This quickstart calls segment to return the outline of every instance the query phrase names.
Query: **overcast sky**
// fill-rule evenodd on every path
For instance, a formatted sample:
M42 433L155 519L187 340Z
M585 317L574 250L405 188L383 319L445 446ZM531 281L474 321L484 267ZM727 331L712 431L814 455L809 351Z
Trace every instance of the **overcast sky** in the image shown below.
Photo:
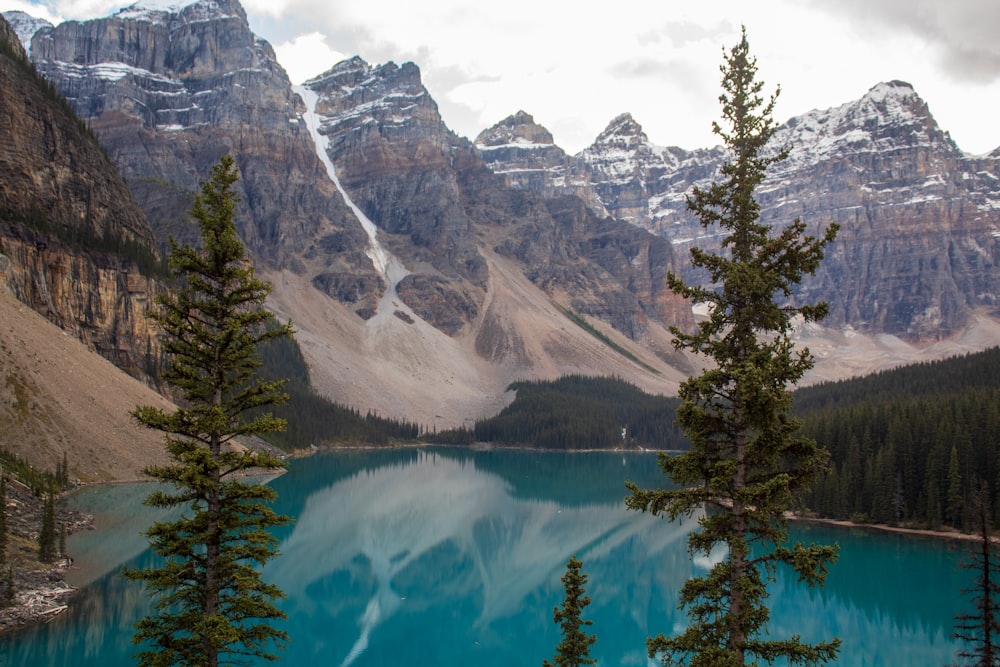
M878 82L896 79L910 82L929 105L937 121L965 151L979 155L1000 147L1000 0L618 0L596 3L561 0L505 0L498 2L458 0L243 0L253 31L270 42L295 83L317 75L347 56L359 55L372 64L414 61L450 129L470 138L521 108L552 132L558 145L573 154L590 144L616 114L630 111L654 143L691 149L719 144L709 128L717 113L722 49L736 43L743 23L768 91L780 84L781 94L775 115L778 120L855 100ZM102 17L129 3L121 0L0 0L2 10L20 9L53 21ZM150 0L161 4L185 0Z

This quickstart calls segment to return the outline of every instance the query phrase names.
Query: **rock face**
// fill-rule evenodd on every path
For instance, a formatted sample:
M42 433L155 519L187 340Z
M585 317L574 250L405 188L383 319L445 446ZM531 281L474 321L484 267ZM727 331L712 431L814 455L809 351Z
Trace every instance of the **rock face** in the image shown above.
M1000 297L1000 245L1000 150L983 157L964 156L935 122L924 102L907 83L892 82L876 85L861 99L833 109L811 112L782 124L771 143L775 148L791 146L789 158L774 165L758 195L763 220L780 228L799 216L814 232L834 221L842 228L815 278L807 278L794 298L804 301L827 300L832 310L825 324L836 327L849 326L873 334L889 333L915 341L943 339L964 327L974 311L994 310ZM668 238L683 262L691 245L717 250L721 239L701 227L687 209L685 197L694 186L706 187L715 177L725 156L721 148L691 151L652 145L634 118L626 114L614 119L596 141L577 157L590 166L591 185L611 215ZM681 269L687 280L699 279L688 269ZM549 188L525 183L537 191L549 193Z
M138 262L153 259L155 244L148 222L113 165L102 152L97 140L33 72L17 37L6 21L0 21L0 173L0 283L20 300L119 366L140 374L157 347L145 314L157 289L156 283L140 271ZM120 253L126 246L132 253Z
M575 196L546 197L515 187L492 174L472 145L446 128L414 64L372 66L354 57L305 84L318 96L317 111L323 121L321 131L328 141L328 154L351 198L387 236L389 246L411 267L429 266L432 272L415 271L400 282L398 296L428 321L444 320L439 328L452 335L478 317L489 279L484 250L516 259L533 282L544 290L567 292L572 309L602 319L634 340L641 340L650 317L661 323L688 323L691 315L665 288L664 277L674 261L668 245L638 229L599 218ZM531 134L529 118L523 117L512 125L512 132L544 141L548 133ZM441 304L439 319L437 305L425 312L426 304ZM498 130L490 140L505 140Z
M303 107L269 45L250 32L244 10L236 0L204 0L170 11L145 8L139 3L101 20L65 23L38 31L32 39L32 58L38 70L66 96L78 114L87 120L125 177L162 243L169 234L183 241L192 241L195 230L186 217L195 193L221 155L232 152L242 177L237 186L242 202L237 217L244 242L259 261L298 272L322 271L340 295L347 289L356 308L370 308L380 295L380 281L362 251L366 238L326 175L301 120Z

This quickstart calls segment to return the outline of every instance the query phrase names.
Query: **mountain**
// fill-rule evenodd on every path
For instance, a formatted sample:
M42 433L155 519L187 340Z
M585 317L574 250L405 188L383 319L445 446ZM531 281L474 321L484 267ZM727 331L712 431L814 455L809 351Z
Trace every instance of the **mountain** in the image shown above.
M3 284L21 300L122 368L140 373L147 365L147 355L157 348L145 312L158 287L149 275L155 261L155 244L151 229L125 183L92 134L42 79L38 78L12 29L5 21L0 29L0 108L4 109L5 122L0 126L0 272Z
M541 192L547 196L571 194L578 196L598 215L605 216L607 211L593 189L590 169L586 162L568 155L556 145L550 132L535 122L532 116L520 110L494 126L481 132L473 142L491 170L506 177L509 186L516 189Z
M476 148L446 128L413 63L372 66L357 57L339 64L296 91L268 45L251 33L242 7L234 0L203 0L165 9L162 2L139 3L105 18L40 28L30 39L33 64L70 101L123 174L163 248L167 235L187 240L193 231L184 214L200 181L223 152L233 152L240 171L240 232L262 275L275 284L269 307L294 321L315 385L333 400L440 428L494 412L509 399L503 389L514 379L555 377L568 373L629 374L638 385L659 393L672 391L682 373L673 367L667 325L692 323L691 310L665 288L664 277L675 264L671 244L647 231L596 215L575 196L551 197L512 189L486 167Z
M268 307L295 323L314 386L338 402L440 429L494 413L510 399L503 390L514 379L547 379L570 373L623 375L645 390L670 394L695 363L672 352L668 326L690 327L696 314L664 287L668 270L691 276L686 253L692 242L713 244L685 209L685 192L712 179L724 155L719 147L692 151L654 146L631 115L621 115L579 156L567 156L528 114L520 111L469 142L447 128L414 63L370 65L358 56L337 64L299 88L291 85L268 44L254 35L237 0L206 0L170 5L150 0L101 19L39 28L30 39L32 61L94 131L150 223L161 249L168 235L189 240L194 229L185 216L196 188L222 153L232 152L241 171L239 225L260 274L275 285ZM800 213L814 228L834 220L843 228L819 274L794 299L827 298L834 306L827 328L800 331L820 360L813 378L828 379L986 346L999 335L992 312L995 289L996 155L974 158L961 154L908 86L896 83L879 86L861 101L788 121L780 135L796 139L792 155L760 192L765 218L778 223Z
M30 54L30 41L32 36L42 28L51 28L52 24L46 20L33 17L22 11L11 11L3 13L3 17L14 32L18 38L26 52Z
M833 221L842 229L815 277L807 278L794 298L804 301L825 300L832 306L826 327L849 328L872 335L890 334L915 343L944 340L983 317L994 315L1000 296L1000 245L1000 151L980 158L963 154L934 120L926 104L909 84L896 81L877 85L860 99L832 109L812 111L782 124L771 141L772 150L790 146L789 158L774 165L758 195L762 220L779 227L800 216L814 232ZM692 244L716 250L719 239L706 234L687 209L685 197L694 186L708 186L725 157L721 148L690 151L653 145L630 114L615 117L592 145L573 158L589 166L591 186L612 216L668 238L683 260ZM509 168L502 162L487 162L502 174ZM681 268L686 279L698 280L689 268ZM524 186L548 194L546 189L525 182Z
M13 29L0 18L0 106L4 111L0 134L0 305L0 447L43 470L53 470L65 455L73 478L91 481L139 477L143 466L164 460L161 437L134 424L128 413L137 404L167 405L164 399L120 368L141 376L149 355L158 348L145 311L159 289L157 281L141 270L136 259L152 260L153 233L123 181L94 138L43 80L36 76Z

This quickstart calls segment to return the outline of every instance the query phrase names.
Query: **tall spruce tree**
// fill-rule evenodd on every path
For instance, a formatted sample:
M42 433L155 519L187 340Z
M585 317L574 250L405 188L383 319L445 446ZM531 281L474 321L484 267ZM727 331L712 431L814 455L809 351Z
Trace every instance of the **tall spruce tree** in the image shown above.
M7 506L7 484L6 473L0 467L0 571L7 563L7 548L9 538L7 516L6 510Z
M992 540L992 514L988 484L984 481L974 499L972 518L975 524L977 537L975 549L961 567L975 572L975 586L962 591L970 596L975 611L957 614L953 637L966 643L966 647L958 651L959 664L977 667L995 667L1000 665L1000 587L1000 562Z
M557 648L553 663L543 659L543 667L577 667L596 664L596 660L590 657L589 649L596 641L596 637L587 633L583 628L592 625L592 621L582 619L583 609L590 604L590 597L584 594L588 576L581 572L582 562L574 556L567 562L566 571L561 580L564 586L565 596L563 603L553 609L554 622L560 624L562 639Z
M55 496L53 491L49 490L45 495L39 535L39 561L46 563L51 563L55 561L57 556L57 541L55 510Z
M180 286L158 298L159 309L151 315L165 332L163 347L170 364L161 377L178 390L181 407L172 413L152 406L138 406L132 415L143 425L164 432L171 463L145 472L172 490L155 491L145 501L148 506L185 509L180 519L155 523L147 532L153 549L164 561L145 570L126 570L126 577L142 582L156 598L152 613L138 622L133 641L141 647L136 656L142 666L235 664L249 656L273 660L288 635L273 625L285 615L272 603L284 593L261 578L258 568L275 555L276 540L266 529L289 521L269 507L276 495L271 488L240 475L243 471L284 467L275 456L234 446L234 439L284 429L284 421L267 414L248 417L246 412L285 401L280 382L265 381L255 376L260 364L255 350L263 341L291 335L291 325L265 327L269 315L262 307L271 286L257 279L234 227L236 169L232 156L226 156L213 168L191 212L200 229L201 248L173 244L169 262Z
M681 385L677 421L691 440L690 450L676 457L660 454L659 465L679 489L642 489L629 482L628 508L677 518L705 508L689 541L690 553L710 554L720 544L728 554L705 575L687 580L680 593L680 606L687 609L690 622L685 631L673 637L659 635L648 640L649 655L670 666L729 667L786 659L789 664L820 664L835 658L840 640L809 645L796 636L772 640L768 638L767 584L781 564L789 566L801 582L820 585L837 552L836 547L798 544L788 546L785 514L800 493L827 464L828 456L815 442L795 434L800 424L790 414L790 388L813 363L809 350L795 350L791 335L793 317L815 322L827 313L827 304L795 305L788 303L794 285L817 268L826 244L834 239L837 228L832 224L819 239L805 234L805 224L798 219L779 231L759 221L760 208L754 195L771 164L787 157L787 149L771 153L764 148L777 129L772 117L777 91L765 101L744 30L739 44L724 53L721 105L727 128L712 124L730 152L720 180L704 190L695 188L687 203L707 230L718 224L724 236L720 254L692 248L692 264L707 271L710 287L690 285L673 274L668 279L671 289L696 303L708 303L710 314L692 334L673 329L675 347L707 357L713 364Z

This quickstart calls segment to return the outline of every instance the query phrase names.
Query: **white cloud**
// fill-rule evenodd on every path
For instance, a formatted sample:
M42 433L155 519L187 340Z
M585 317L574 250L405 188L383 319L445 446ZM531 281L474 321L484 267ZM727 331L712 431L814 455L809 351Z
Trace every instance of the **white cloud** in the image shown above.
M718 114L719 67L723 49L737 42L741 22L746 24L751 47L769 91L780 84L782 91L776 113L778 121L817 108L833 107L857 98L878 82L897 78L910 82L927 101L943 129L949 130L963 149L982 154L1000 145L1000 128L993 117L1000 104L1000 79L990 76L994 56L999 57L1000 2L976 0L760 0L752 4L736 0L702 0L686 4L649 0L618 0L612 5L506 0L502 5L454 0L417 3L406 0L242 0L256 31L274 44L279 58L295 82L321 73L346 56L359 55L372 63L415 61L448 126L468 138L521 108L551 130L557 143L572 153L588 145L616 114L629 110L655 143L693 148L718 144L709 127ZM128 0L55 0L45 4L66 17L105 15Z
M292 40L273 45L278 59L289 75L293 83L299 84L312 77L347 57L342 53L332 48L327 44L325 36L319 32L311 32L296 37Z

